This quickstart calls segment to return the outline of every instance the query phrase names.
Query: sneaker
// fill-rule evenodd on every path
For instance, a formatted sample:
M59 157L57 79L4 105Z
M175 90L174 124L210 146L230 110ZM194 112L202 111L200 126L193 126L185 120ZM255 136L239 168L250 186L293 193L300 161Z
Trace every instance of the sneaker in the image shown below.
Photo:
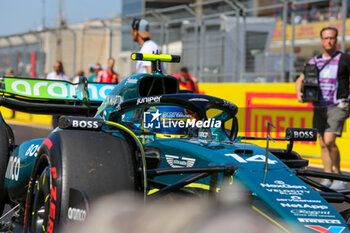
M329 188L335 190L341 190L345 188L345 186L346 182L337 180L334 180L332 184Z
M332 181L329 179L323 179L323 180L320 184L329 188L332 184Z

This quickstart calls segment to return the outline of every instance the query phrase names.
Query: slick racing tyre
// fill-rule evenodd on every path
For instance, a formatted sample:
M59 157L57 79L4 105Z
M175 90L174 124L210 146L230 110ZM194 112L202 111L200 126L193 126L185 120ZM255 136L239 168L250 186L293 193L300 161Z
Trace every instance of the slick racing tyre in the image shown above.
M5 176L8 162L10 153L10 144L13 143L13 135L12 131L9 126L5 123L0 112L0 216L2 215L4 207L7 197L5 190Z
M85 220L89 210L90 203L102 196L116 192L125 190L134 191L140 186L139 182L141 182L137 175L136 156L133 147L123 139L108 134L88 131L70 130L64 130L51 133L49 137L45 139L38 152L37 158L33 169L28 189L25 212L24 228L24 232L58 232L58 228L63 223L75 221L79 222Z

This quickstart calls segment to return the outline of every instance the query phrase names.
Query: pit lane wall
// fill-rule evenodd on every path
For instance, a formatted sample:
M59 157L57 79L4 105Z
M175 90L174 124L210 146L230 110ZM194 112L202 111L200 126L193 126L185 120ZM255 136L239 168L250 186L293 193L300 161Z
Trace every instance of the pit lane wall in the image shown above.
M10 109L4 107L0 107L0 111L6 122L10 124L34 125L41 126L47 128L51 128L52 122L52 116L46 115L30 114L17 111L13 111Z
M199 89L207 94L228 100L238 106L239 136L249 136L266 137L266 128L267 122L271 122L276 128L272 129L271 136L281 138L285 136L285 129L288 127L312 127L313 108L311 103L298 103L295 92L295 83L289 83L255 84L251 83L247 84L233 83L200 83ZM321 152L320 147L318 142L295 142L293 149L297 152L310 160L310 164L317 166L322 166L322 162L320 158ZM338 138L336 142L339 148L341 155L341 166L346 169L350 169L350 147L348 146L350 142L350 135L349 120L345 124L342 137ZM270 141L270 147L286 148L287 143ZM267 146L265 141L259 142L253 141L261 146Z

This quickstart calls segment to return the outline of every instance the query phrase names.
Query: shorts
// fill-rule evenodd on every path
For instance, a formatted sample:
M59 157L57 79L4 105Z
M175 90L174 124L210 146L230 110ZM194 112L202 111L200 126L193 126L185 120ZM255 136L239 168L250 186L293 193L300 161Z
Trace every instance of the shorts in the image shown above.
M340 137L342 134L343 129L345 121L348 118L349 114L349 103L347 102L342 102L340 104L328 107L320 108L315 107L314 109L313 122L313 127L317 129L319 135L323 136L325 131L326 132L331 132L335 134L336 136Z

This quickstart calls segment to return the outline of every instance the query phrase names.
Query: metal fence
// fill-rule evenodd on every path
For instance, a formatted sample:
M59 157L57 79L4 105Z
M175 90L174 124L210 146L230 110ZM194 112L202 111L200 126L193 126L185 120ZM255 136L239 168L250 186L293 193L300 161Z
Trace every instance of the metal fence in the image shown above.
M108 57L114 57L117 61L116 71L124 78L134 71L134 65L130 60L130 53L140 48L131 38L130 27L133 18L145 18L150 22L152 37L161 47L163 53L177 54L182 56L181 64L168 64L167 73L178 73L181 66L186 66L192 74L198 77L200 82L283 82L294 81L303 69L304 63L313 56L322 52L319 35L321 28L327 26L333 26L339 29L339 49L345 52L350 45L346 40L350 30L345 29L349 14L349 7L348 0L267 0L263 1L251 0L209 0L196 3L147 11L142 14L129 15L123 18L117 17L106 20L98 20L86 22L68 27L49 29L4 37L0 37L0 74L4 74L8 68L14 69L16 74L28 76L33 73L33 58L29 56L35 52L35 76L44 77L47 72L51 71L53 63L57 60L62 60L68 74L73 77L78 70L84 70L87 75L89 66L97 62L105 65Z
M163 51L172 50L182 55L182 66L187 66L191 73L195 74L202 82L283 82L294 81L303 69L304 63L313 56L321 52L322 48L320 43L319 32L322 27L331 26L337 27L340 33L339 39L340 49L346 52L346 24L349 11L347 0L337 0L325 1L321 0L265 1L210 0L197 3L150 11L140 15L133 15L123 20L123 28L130 28L130 18L141 17L148 19L153 24L152 33L158 35L151 37L163 47ZM173 39L182 41L180 51ZM124 50L131 49L124 46Z

